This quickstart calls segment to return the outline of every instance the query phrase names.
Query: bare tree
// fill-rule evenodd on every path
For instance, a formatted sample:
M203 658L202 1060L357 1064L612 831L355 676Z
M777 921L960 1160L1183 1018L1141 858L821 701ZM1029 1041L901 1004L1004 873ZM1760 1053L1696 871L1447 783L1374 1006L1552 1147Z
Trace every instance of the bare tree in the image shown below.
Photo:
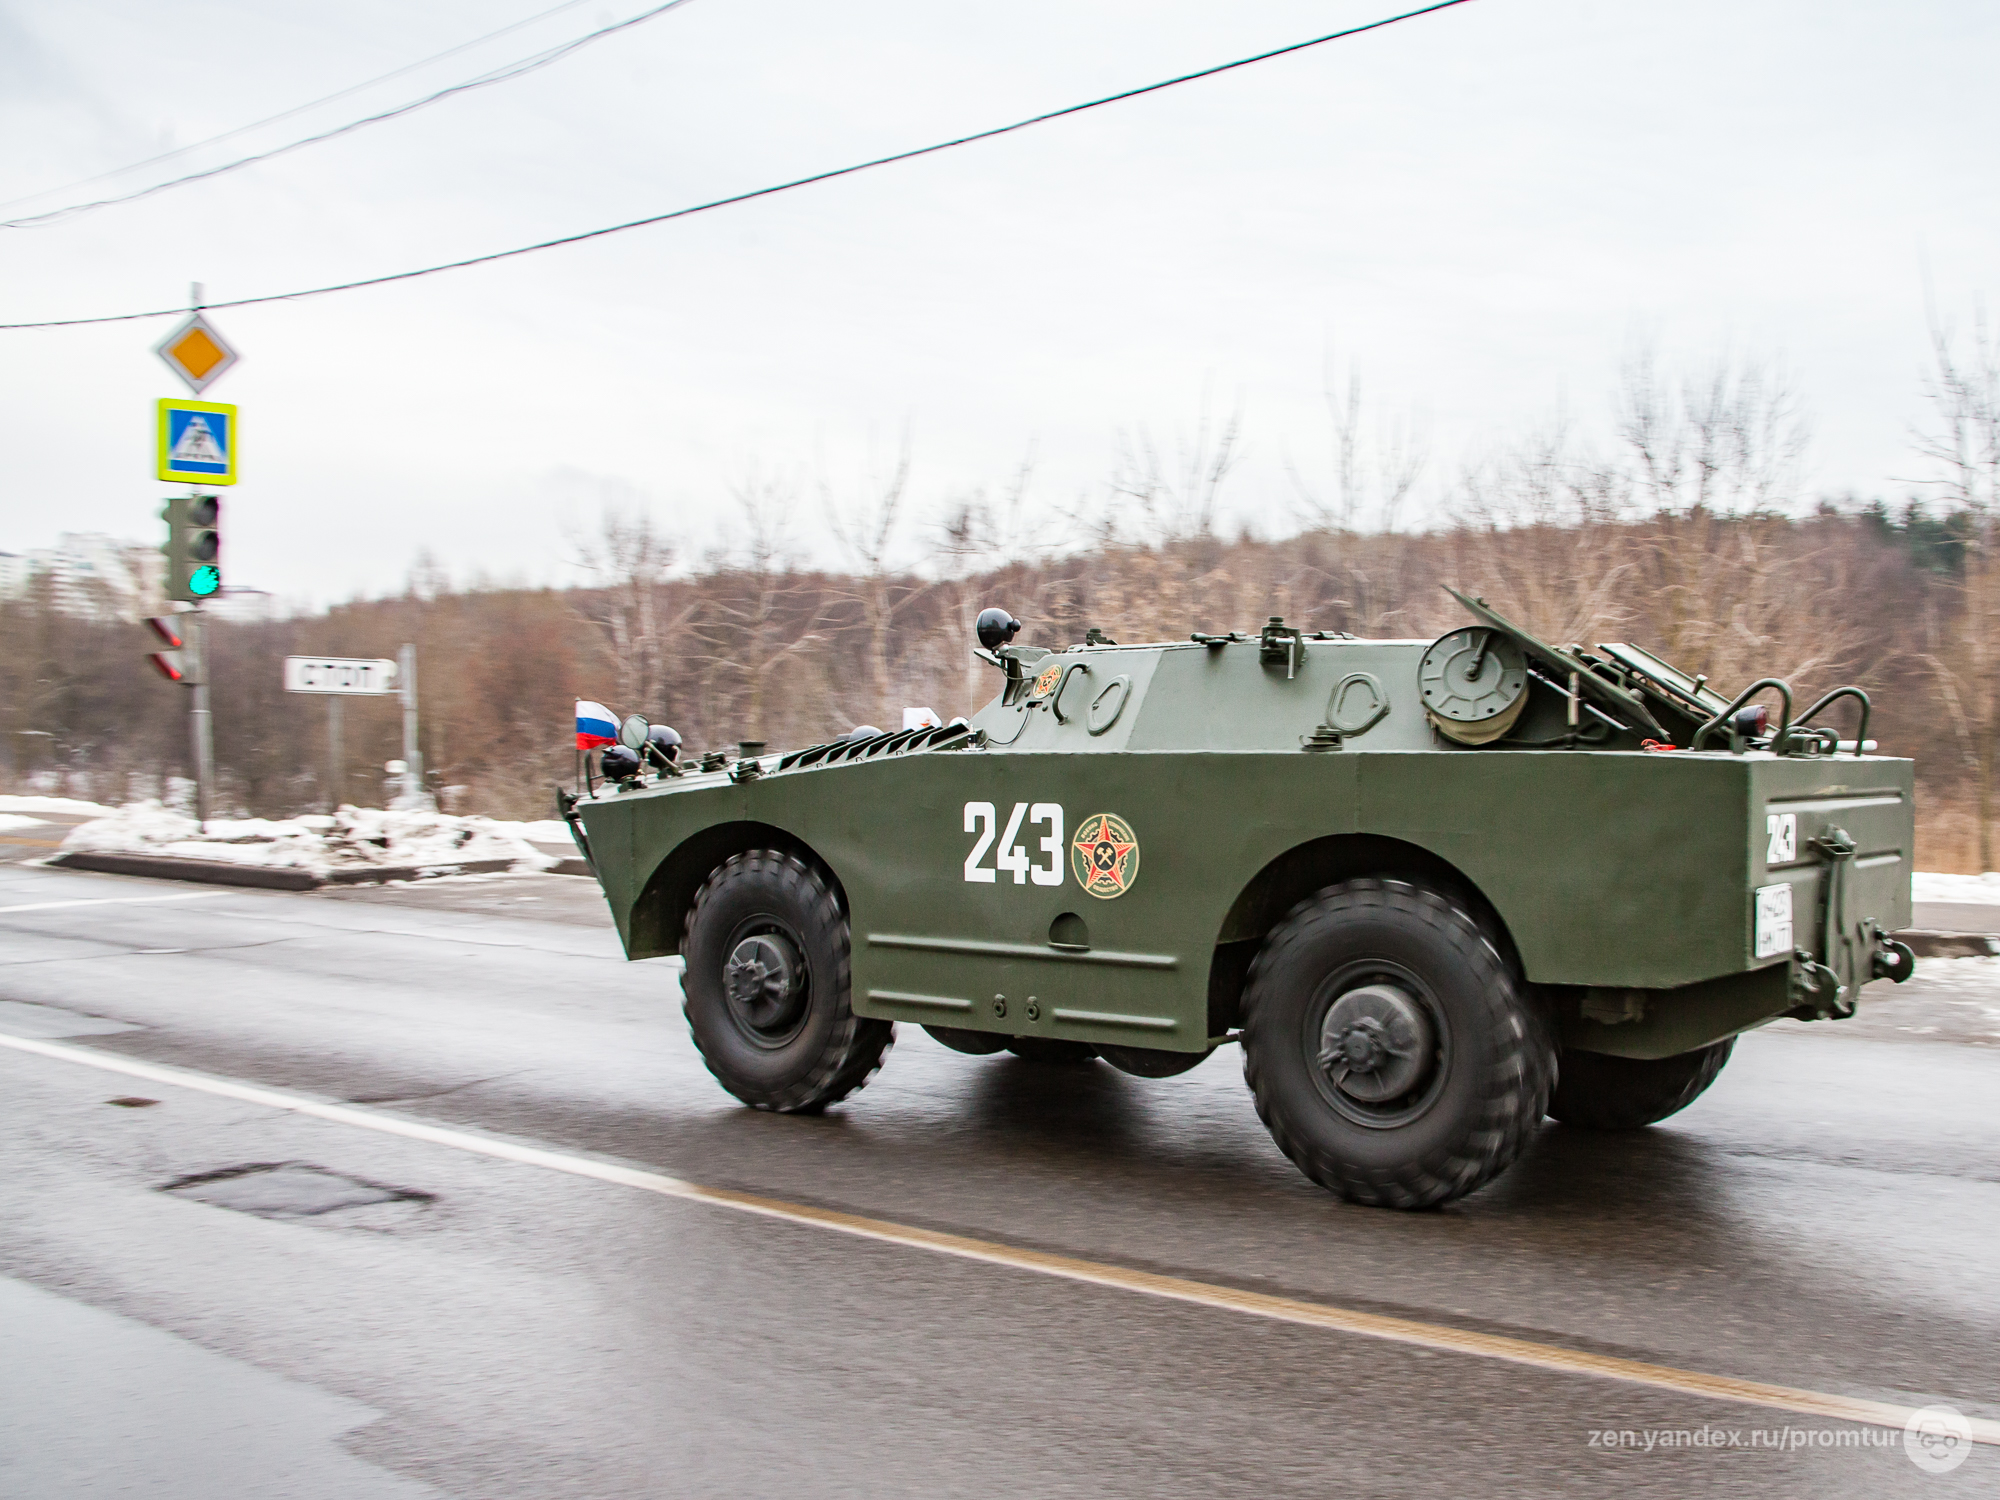
M1936 678L1966 766L1974 780L1979 868L1994 870L1992 787L2000 745L2000 600L2000 558L1995 557L1996 522L2000 522L2000 348L1981 309L1976 310L1968 348L1961 352L1961 340L1933 314L1930 327L1931 365L1923 382L1933 424L1912 434L1914 449L1936 472L1928 481L1947 514L1960 518L1965 540L1961 574L1949 587L1954 616L1948 629L1934 631L1925 659Z
M796 511L796 490L790 483L753 473L731 486L731 494L742 529L743 545L735 554L716 559L697 631L705 644L704 681L712 691L723 677L734 678L740 688L737 738L766 741L775 727L768 717L772 688L786 670L824 642L819 630L826 601L811 597L797 571L792 521Z
M677 554L673 544L658 532L648 511L605 503L596 536L574 539L578 564L590 577L593 585L578 598L577 616L598 629L613 672L622 712L659 703L666 678L669 634L685 620L664 620L659 593Z
M1717 360L1705 376L1670 386L1660 377L1654 356L1646 351L1628 362L1618 395L1618 436L1629 460L1637 496L1657 512L1695 514L1711 511L1736 514L1783 507L1794 497L1809 433L1787 378L1752 361Z
M1329 351L1322 387L1331 437L1329 487L1322 489L1308 484L1288 460L1287 469L1299 498L1299 518L1306 530L1350 534L1366 527L1392 532L1400 520L1404 506L1427 465L1428 452L1406 422L1364 422L1362 381L1357 367L1350 364L1344 379L1335 372Z
M865 626L867 702L861 711L876 718L886 717L898 696L892 666L896 617L928 591L928 586L895 568L911 467L911 445L907 431L902 435L895 467L887 479L877 479L841 500L823 479L820 491L829 526L855 570L848 581L848 596L859 609Z
M1240 407L1213 433L1205 398L1191 438L1183 434L1171 463L1146 427L1120 436L1117 466L1110 485L1114 499L1129 501L1137 507L1144 542L1175 543L1214 537L1222 489L1237 462L1241 428Z
M1505 582L1495 591L1512 600L1532 624L1563 641L1638 636L1679 664L1724 684L1769 674L1810 679L1845 668L1862 654L1865 632L1841 588L1828 586L1844 559L1800 549L1807 532L1783 517L1795 496L1807 430L1787 383L1752 363L1720 362L1701 378L1674 383L1662 378L1650 356L1628 363L1614 404L1616 442L1598 453L1561 419L1527 443L1467 473L1455 494L1456 511L1481 540L1460 577L1475 587L1472 569Z

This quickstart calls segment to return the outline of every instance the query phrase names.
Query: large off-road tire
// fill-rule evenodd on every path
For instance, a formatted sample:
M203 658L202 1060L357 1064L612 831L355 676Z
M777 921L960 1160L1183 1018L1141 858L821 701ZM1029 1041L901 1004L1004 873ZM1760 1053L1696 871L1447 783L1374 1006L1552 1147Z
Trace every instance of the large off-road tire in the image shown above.
M1547 1024L1520 980L1468 910L1436 891L1399 879L1358 879L1331 886L1298 905L1267 938L1252 964L1243 995L1245 1070L1259 1114L1281 1149L1308 1177L1354 1202L1404 1208L1429 1207L1473 1192L1515 1160L1543 1117L1554 1078L1554 1049Z
M685 930L684 1007L694 1041L710 1071L730 1093L755 1108L794 1113L815 1113L860 1088L875 1072L894 1037L893 1023L856 1017L850 999L850 946L847 919L824 877L792 855L768 849L735 855L711 873L689 910Z
M1656 1123L1682 1110L1709 1087L1733 1052L1733 1037L1693 1051L1660 1059L1644 1060L1568 1050L1560 1055L1558 1080L1547 1113L1568 1126L1605 1131L1633 1130Z

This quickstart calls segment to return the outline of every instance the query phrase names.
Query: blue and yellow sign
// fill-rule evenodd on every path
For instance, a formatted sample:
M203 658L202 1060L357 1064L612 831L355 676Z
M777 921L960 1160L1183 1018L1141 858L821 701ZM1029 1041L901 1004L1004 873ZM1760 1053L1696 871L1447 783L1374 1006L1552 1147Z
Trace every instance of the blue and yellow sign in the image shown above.
M235 405L166 398L158 401L157 436L157 476L160 480L218 486L234 485L237 477L237 409Z

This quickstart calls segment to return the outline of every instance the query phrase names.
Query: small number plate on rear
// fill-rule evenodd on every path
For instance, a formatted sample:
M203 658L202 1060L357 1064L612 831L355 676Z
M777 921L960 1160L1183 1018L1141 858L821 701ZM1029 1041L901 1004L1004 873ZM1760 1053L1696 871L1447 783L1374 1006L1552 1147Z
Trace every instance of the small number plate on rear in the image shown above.
M1793 948L1793 920L1792 885L1781 883L1755 889L1754 952L1756 958L1763 959L1790 952Z

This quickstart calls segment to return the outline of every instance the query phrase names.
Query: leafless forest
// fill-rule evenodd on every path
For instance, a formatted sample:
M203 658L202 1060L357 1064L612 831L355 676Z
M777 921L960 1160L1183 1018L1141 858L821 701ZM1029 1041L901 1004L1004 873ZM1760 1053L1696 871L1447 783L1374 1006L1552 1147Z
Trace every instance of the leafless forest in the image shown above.
M693 559L677 554L671 521L612 511L577 549L591 582L571 589L448 588L421 566L401 596L345 604L311 617L212 626L215 733L225 807L273 816L384 797L381 763L401 751L394 701L347 700L346 784L330 786L324 702L282 693L278 659L289 653L392 656L405 640L418 646L427 766L449 810L547 817L553 784L572 775L571 701L580 695L675 725L696 749L756 738L780 747L822 739L860 723L897 724L905 704L969 713L995 686L968 649L971 617L993 602L1015 611L1033 643L1079 642L1092 625L1121 641L1182 638L1191 630L1253 629L1272 613L1314 629L1428 638L1460 621L1445 582L1479 594L1555 641L1633 640L1730 690L1764 674L1787 677L1806 698L1843 681L1863 684L1876 702L1873 736L1920 767L1920 863L1928 869L1993 869L1991 786L2000 739L2000 568L1993 557L2000 462L2000 360L1982 328L1968 338L1934 337L1928 423L1911 437L1914 485L1889 498L1801 496L1795 477L1806 436L1786 389L1755 371L1725 366L1699 382L1666 383L1640 365L1621 384L1611 438L1594 446L1557 427L1436 488L1441 523L1413 528L1401 514L1424 467L1421 453L1365 421L1352 385L1333 389L1324 485L1298 480L1255 528L1226 524L1237 434L1227 423L1168 454L1134 439L1099 504L1061 530L1024 519L1020 482L994 494L925 501L899 471L861 497L751 483L726 499L743 541L731 554ZM107 611L59 610L44 583L0 605L0 781L111 801L159 794L187 765L184 692L144 668L145 627ZM803 567L784 540L807 507L841 543L842 568Z

